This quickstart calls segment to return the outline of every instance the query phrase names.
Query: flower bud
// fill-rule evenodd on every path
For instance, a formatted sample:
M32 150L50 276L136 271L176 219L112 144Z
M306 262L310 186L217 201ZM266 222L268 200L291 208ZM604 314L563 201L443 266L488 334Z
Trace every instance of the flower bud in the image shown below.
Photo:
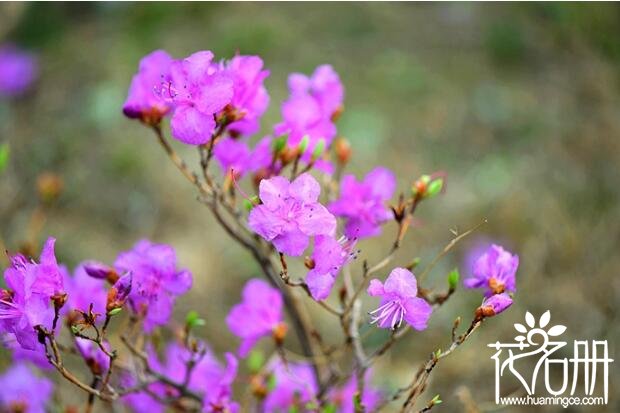
M277 154L279 154L286 146L288 140L288 136L286 134L275 139L273 143L273 151Z
M131 290L132 284L132 277L131 273L127 273L119 278L117 282L108 290L106 309L109 314L115 309L122 308L126 301Z
M341 165L347 164L351 156L352 151L350 143L347 139L343 137L339 137L334 143L335 152L339 162Z
M303 154L306 150L307 149L309 144L310 138L308 135L305 135L300 142L298 146L298 148L299 154Z
M277 345L280 346L283 342L287 332L288 328L286 324L282 322L277 325L273 330L273 337Z
M314 148L312 154L312 160L314 161L318 159L323 153L325 149L325 144L326 146L325 140L321 138L322 139L319 139Z
M480 307L476 311L476 317L480 318L491 317L496 315L502 312L512 305L513 301L511 297L506 293L496 294L492 296L485 299Z
M119 279L118 273L111 267L105 264L95 261L88 261L83 264L84 271L91 277L98 279L104 279L113 284Z
M68 296L68 294L64 292L59 292L57 293L51 297L51 299L53 303L55 311L58 312L65 304L67 300Z
M53 173L49 172L41 173L37 178L37 188L40 199L44 202L49 203L55 201L59 197L62 192L64 185L64 183L61 177Z

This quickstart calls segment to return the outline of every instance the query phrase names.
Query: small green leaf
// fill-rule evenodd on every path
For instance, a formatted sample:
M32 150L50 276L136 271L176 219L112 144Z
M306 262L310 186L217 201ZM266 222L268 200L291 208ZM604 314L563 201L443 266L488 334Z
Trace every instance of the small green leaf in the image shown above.
M114 316L118 314L122 311L122 307L117 307L119 308L115 308L109 311L108 314L110 316Z
M456 289L460 279L460 274L458 268L455 268L449 273L448 278L448 284L450 289L452 290Z
M257 373L264 366L265 358L262 352L258 350L253 350L250 354L247 360L247 365L249 370L253 373Z
M441 349L437 349L434 354L435 358L439 358L440 357L442 353Z
M443 180L444 179L440 178L433 181L429 184L427 189L426 196L430 198L439 194L443 187Z
M192 310L192 311L188 312L187 316L186 317L186 324L189 329L195 328L196 327L203 326L207 323L202 319L197 312Z
M75 325L71 325L70 327L72 332L75 334L77 334L79 331L78 327Z
M0 144L0 173L1 173L5 170L8 165L10 149L9 148L9 144L7 143L2 143L4 144Z
M442 401L439 394L438 394L434 396L432 400L431 398L430 405L434 405L441 404L442 402Z

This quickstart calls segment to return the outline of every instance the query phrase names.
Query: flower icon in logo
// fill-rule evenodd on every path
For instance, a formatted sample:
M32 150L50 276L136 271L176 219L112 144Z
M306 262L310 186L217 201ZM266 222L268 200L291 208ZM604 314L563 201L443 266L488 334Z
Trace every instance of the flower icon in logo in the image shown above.
M550 319L550 311L548 310L544 313L543 313L538 321L538 328L536 325L536 319L530 312L526 312L525 319L526 325L518 323L513 324L518 333L526 334L516 336L514 340L521 344L520 348L527 347L528 345L546 344L550 337L555 337L564 333L567 327L563 325L555 325L547 330L544 329L549 325ZM543 337L544 341L543 343L538 343L532 340L534 335L539 335ZM524 344L527 340L528 344Z

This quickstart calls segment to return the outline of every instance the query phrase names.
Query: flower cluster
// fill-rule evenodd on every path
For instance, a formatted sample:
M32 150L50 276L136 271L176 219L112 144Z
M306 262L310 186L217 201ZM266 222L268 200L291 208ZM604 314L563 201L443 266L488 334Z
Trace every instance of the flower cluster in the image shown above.
M470 288L482 288L485 292L485 298L480 308L480 313L485 316L491 316L500 313L509 307L513 301L510 294L516 292L516 274L519 264L519 257L510 253L500 246L492 243L485 252L476 259L473 266L472 276L464 280L465 287Z
M52 329L55 312L54 307L61 308L66 300L63 284L63 278L54 253L55 238L49 238L45 244L38 263L27 258L23 255L17 254L10 257L10 266L4 271L4 279L8 288L0 291L0 333L5 333L13 336L22 347L29 350L35 350L38 346L38 338L37 327Z
M34 375L30 368L55 369L88 394L86 412L99 399L139 412L189 411L236 413L242 409L233 392L236 386L248 389L243 409L269 412L372 412L400 397L386 394L372 385L372 365L410 327L418 332L427 328L431 315L455 292L459 278L458 269L449 273L447 293L421 285L442 254L426 266L418 279L412 272L418 261L391 267L419 204L445 191L444 176L437 173L410 180L410 192L397 194L397 178L388 168L374 167L360 180L344 171L353 151L347 140L338 135L336 121L343 112L344 89L339 76L330 65L320 65L310 76L294 73L288 79L289 96L281 105L281 121L271 128L272 134L255 138L271 99L263 83L269 74L260 56L238 55L228 60L217 60L211 51L200 51L178 60L161 49L144 56L132 80L122 112L148 126L178 169L198 191L200 199L230 236L250 253L266 279L251 278L244 285L240 301L231 307L224 323L240 343L235 354L226 351L221 358L194 331L207 323L192 309L181 324L170 321L178 298L192 289L193 275L178 264L176 251L170 245L141 240L108 264L88 259L71 271L56 261L53 237L45 242L38 262L21 254L10 255L10 265L4 272L5 289L0 290L0 333L3 344L11 350L14 365L0 376L0 411L39 413L50 409L52 382ZM474 260L472 276L464 281L466 288L483 288L485 297L466 333L456 338L456 320L449 355L477 328L483 318L498 314L511 305L519 258L494 244ZM14 51L0 50L0 94L20 92L34 75L33 63ZM379 236L390 221L397 232L385 257L372 266L365 258L360 268L353 264L367 239ZM302 299L330 312L344 337L324 336L323 325L316 324ZM198 147L200 172L196 172L168 142L164 124L169 117L170 135L181 143ZM363 324L391 330L388 341L375 350L360 331ZM404 411L425 390L431 369L423 369L409 389ZM91 378L87 383L62 360L67 352L81 360ZM366 316L362 311L365 295L381 300ZM211 159L221 167L222 176L215 176L210 168ZM209 328L218 329L223 321L208 317ZM424 410L429 410L439 400L437 395ZM436 351L429 362L436 364L440 357ZM372 277L390 272L384 281ZM303 357L294 359L297 344ZM128 352L120 357L120 342ZM264 357L263 349L270 348L270 357ZM70 335L57 333L64 326ZM236 359L243 358L248 371ZM111 328L121 337L111 337Z

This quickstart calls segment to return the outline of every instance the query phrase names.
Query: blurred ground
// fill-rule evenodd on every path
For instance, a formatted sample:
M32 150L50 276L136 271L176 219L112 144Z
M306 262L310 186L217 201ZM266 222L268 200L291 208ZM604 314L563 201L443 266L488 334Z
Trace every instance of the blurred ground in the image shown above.
M338 130L355 144L351 169L359 174L380 163L396 171L401 190L422 173L442 170L448 174L448 192L417 210L420 225L411 232L397 262L402 264L419 255L426 265L451 237L450 228L466 229L486 218L490 221L478 234L501 242L521 256L516 303L503 317L489 321L472 340L437 368L427 395L442 394L441 411L463 411L459 396L466 386L476 404L483 406L493 399L494 369L486 343L513 339L515 322L521 322L526 309L538 315L550 308L553 322L568 326L566 338L610 340L612 358L618 358L620 285L620 189L620 8L614 4L528 4L516 5L460 4L249 4L24 4L6 3L0 6L0 40L10 40L39 53L41 77L33 92L14 102L0 102L0 136L11 143L11 164L0 180L0 236L9 249L15 249L24 238L28 221L36 203L33 186L38 174L50 170L62 176L66 190L47 218L43 232L58 237L58 255L71 266L88 257L108 262L142 236L177 247L181 263L193 270L197 287L177 306L179 315L194 307L207 318L206 337L218 351L226 348L234 339L224 328L223 317L238 297L242 281L258 272L242 250L228 241L157 146L148 130L122 116L120 109L132 74L141 56L160 47L179 58L199 49L211 49L222 59L235 53L260 54L272 72L267 82L273 103L263 123L265 130L279 118L279 103L286 95L286 75L293 71L310 72L317 64L332 63L347 86L346 108ZM410 335L379 368L377 381L391 387L404 384L430 352L448 343L452 320L459 315L467 319L481 297L476 292L463 292L434 315L429 331ZM461 260L476 238L469 239L446 258L429 279L429 286L443 287L445 274ZM379 258L387 248L395 227L387 226L382 241L362 243L364 257ZM616 363L611 367L610 405L597 411L618 411L620 375ZM188 159L196 159L194 151L178 147ZM378 344L384 337L376 332L367 341Z

